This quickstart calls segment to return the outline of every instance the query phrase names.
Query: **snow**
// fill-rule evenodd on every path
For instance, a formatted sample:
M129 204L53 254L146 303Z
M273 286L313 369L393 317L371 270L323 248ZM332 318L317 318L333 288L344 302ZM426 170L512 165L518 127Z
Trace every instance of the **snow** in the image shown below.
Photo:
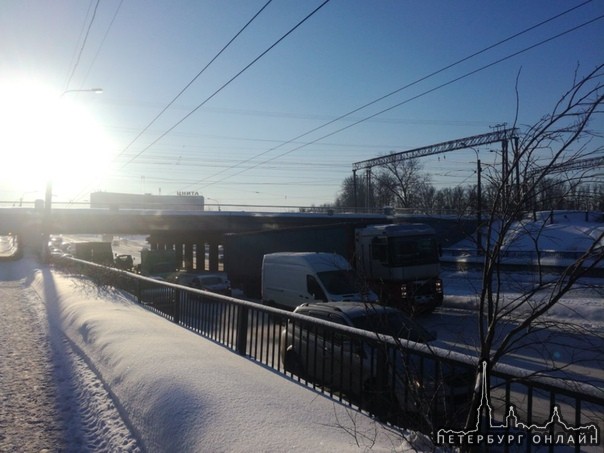
M577 259L597 241L595 249L601 252L604 247L604 213L600 212L560 211L537 212L532 216L513 223L503 242L503 262L510 264L536 264L538 250L542 265L554 266L559 265L568 265ZM451 247L450 251L464 251L469 255L464 259L469 262L476 262L481 258L471 255L476 249L475 239L468 238ZM498 227L494 223L492 241L496 241ZM482 240L486 242L486 232L482 232ZM452 261L460 258L444 257ZM599 267L604 266L604 262L600 262Z
M406 451L431 444L425 437L412 433L394 431L293 381L237 355L142 308L120 292L98 289L85 279L68 276L26 258L18 262L0 263L0 289L28 295L22 302L34 310L32 321L43 328L43 334L31 336L32 330L22 331L14 324L2 326L4 332L11 331L12 340L8 344L26 344L44 339L50 345L49 364L54 370L54 389L51 380L44 381L65 407L58 409L56 419L71 417L64 435L69 446L64 451L325 451ZM11 360L13 375L28 375L30 362ZM13 426L3 420L2 425L7 431L27 428L15 420ZM16 445L0 435L0 450L5 451ZM33 404L23 418L35 417L40 408ZM57 445L45 445L53 451Z
M434 445L423 435L406 431L395 431L318 393L184 329L142 308L121 292L97 288L84 278L73 278L27 257L17 262L0 262L0 340L3 344L0 360L0 390L3 399L0 408L0 451L192 451L378 451L434 451ZM603 227L571 215L566 222L549 224L546 218L533 225L525 224L516 231L541 231L539 246L550 250L583 250ZM577 288L548 316L572 319L604 332L602 279L595 279ZM481 285L478 271L445 271L446 306L467 309L474 308L476 291ZM509 280L516 285L533 283L531 274L513 274ZM534 248L534 242L522 239L518 233L514 247ZM131 249L141 250L137 240L124 240Z

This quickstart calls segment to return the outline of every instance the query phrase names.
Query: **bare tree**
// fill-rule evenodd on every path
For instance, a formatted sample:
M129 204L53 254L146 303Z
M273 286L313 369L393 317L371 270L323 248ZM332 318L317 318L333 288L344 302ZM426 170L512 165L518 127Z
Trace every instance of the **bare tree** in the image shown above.
M344 179L342 183L340 192L335 201L334 206L336 208L343 209L364 208L366 207L367 193L367 186L357 179L356 184L353 176L349 176Z
M413 208L418 205L422 194L429 185L429 175L423 174L423 164L417 159L410 159L384 164L376 175L377 185L392 195L394 204L398 207L405 208Z
M524 220L538 199L548 198L552 201L563 199L593 174L593 165L584 165L593 162L601 164L602 152L601 137L589 129L589 124L602 115L604 70L602 64L582 78L577 78L570 90L563 94L552 111L526 130L522 137L511 145L511 154L507 168L489 167L484 174L493 189L491 209L482 234L484 241L482 285L478 299L479 317L478 363L486 362L490 368L512 352L531 344L530 337L536 332L552 332L548 314L568 293L580 283L580 279L604 259L603 247L604 233L593 237L592 245L580 256L565 266L556 278L544 278L540 241L547 219L538 228ZM513 297L504 297L504 283L502 265L515 237L521 236L531 238L539 278L528 287L519 288ZM465 427L474 426L479 395L477 391ZM550 361L551 368L558 366ZM569 324L568 329L578 328ZM558 322L556 328L562 328Z
M392 206L407 209L422 209L422 203L427 197L434 198L435 192L429 181L429 175L423 174L423 166L419 160L413 159L387 164L379 168L370 177L358 178L355 185L354 177L348 177L344 179L340 193L335 202L335 207L353 207L360 208Z

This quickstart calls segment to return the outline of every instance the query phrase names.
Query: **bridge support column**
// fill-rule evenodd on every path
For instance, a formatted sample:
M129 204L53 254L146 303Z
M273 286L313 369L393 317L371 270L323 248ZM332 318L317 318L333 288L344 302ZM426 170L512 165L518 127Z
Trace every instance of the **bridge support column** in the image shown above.
M197 242L195 245L196 268L196 270L201 271L205 270L205 243L201 242Z
M193 264L193 244L189 242L183 244L184 248L184 266L187 271L191 271L194 269Z
M177 266L180 270L183 266L183 243L177 242L175 245L175 257Z
M209 270L213 272L217 272L219 269L218 243L215 241L211 241L209 244Z
M170 248L166 243L160 240L152 240L154 241L150 241L150 249L153 250L158 251L169 250Z

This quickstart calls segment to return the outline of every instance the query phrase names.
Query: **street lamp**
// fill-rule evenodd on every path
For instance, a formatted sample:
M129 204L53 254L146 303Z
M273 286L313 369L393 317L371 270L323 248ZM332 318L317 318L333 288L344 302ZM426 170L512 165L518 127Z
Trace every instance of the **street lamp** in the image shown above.
M206 199L216 202L216 203L218 206L218 210L220 213L221 209L220 203L219 201L212 198L206 196L205 199Z
M66 90L62 93L60 97L63 97L65 94L79 92L89 92L98 94L102 94L104 89L100 88L90 88L88 89L74 89Z

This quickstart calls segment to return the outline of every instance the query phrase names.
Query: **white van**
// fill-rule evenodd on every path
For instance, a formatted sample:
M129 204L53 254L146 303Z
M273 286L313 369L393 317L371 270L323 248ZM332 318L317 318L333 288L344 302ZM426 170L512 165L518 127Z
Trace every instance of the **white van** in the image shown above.
M271 305L291 310L304 303L316 301L330 302L345 301L358 301L377 302L377 296L369 290L363 292L360 284L350 264L346 259L339 255L331 253L313 252L284 252L264 255L262 267L262 299L264 304Z

